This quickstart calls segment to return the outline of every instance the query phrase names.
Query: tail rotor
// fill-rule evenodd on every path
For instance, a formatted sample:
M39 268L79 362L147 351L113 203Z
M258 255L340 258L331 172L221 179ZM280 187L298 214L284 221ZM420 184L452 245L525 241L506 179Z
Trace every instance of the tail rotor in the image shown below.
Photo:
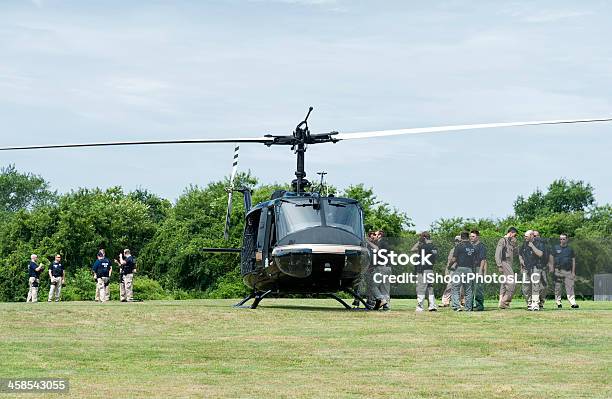
M235 146L234 152L232 170L229 183L229 187L227 188L228 194L228 201L224 232L224 239L228 241L229 235L230 221L232 206L232 197L234 189L234 181L237 171L238 162L239 154L239 146Z

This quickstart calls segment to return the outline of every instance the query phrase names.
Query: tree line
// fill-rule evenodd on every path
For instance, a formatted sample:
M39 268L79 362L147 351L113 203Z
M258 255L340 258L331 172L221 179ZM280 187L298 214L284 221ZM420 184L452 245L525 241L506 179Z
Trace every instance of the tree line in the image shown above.
M104 190L97 188L79 188L66 193L57 193L42 176L16 170L13 164L0 169L0 265L3 277L0 281L0 301L23 301L27 290L27 265L30 254L36 253L48 267L57 252L63 256L68 278L63 299L92 299L95 285L91 279L89 271L99 249L104 248L109 257L114 257L125 248L130 248L137 259L139 274L133 289L144 299L208 297L237 297L246 293L239 274L238 255L203 253L201 247L237 247L241 245L243 223L245 212L240 194L234 197L229 241L223 239L224 216L227 204L227 179L210 183L204 187L190 186L173 202L144 189L126 192L119 186ZM441 237L450 237L465 229L478 228L484 237L498 237L510 225L540 230L544 236L565 232L580 238L610 237L612 230L612 206L596 205L592 186L583 182L560 179L552 183L546 192L538 190L526 198L518 197L514 205L514 214L498 220L453 218L436 220L431 227L432 234ZM342 189L330 187L331 192L359 200L364 210L366 230L384 230L388 236L409 238L415 236L414 225L408 215L378 198L373 189L358 183ZM236 185L253 188L253 204L267 200L273 191L289 187L277 184L261 184L249 172L237 175ZM41 288L47 287L43 276Z

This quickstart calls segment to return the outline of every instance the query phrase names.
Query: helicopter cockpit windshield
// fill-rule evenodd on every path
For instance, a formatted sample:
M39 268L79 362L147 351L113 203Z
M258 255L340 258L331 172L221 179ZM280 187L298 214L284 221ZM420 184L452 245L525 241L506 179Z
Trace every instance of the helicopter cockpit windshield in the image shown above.
M344 201L333 198L322 198L318 199L308 198L297 198L288 200L283 199L277 207L277 233L279 240L287 235L292 233L314 227L323 226L336 227L347 231L359 237L363 236L363 228L362 224L361 211L356 202Z

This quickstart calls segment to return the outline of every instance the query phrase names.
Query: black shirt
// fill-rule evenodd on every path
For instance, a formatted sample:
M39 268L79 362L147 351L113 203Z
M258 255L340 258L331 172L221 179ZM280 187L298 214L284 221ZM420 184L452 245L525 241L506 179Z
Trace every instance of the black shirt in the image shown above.
M463 267L473 269L476 262L477 256L477 252L475 247L471 243L466 241L462 241L456 246L454 251L453 256L456 259L457 267Z
M104 259L99 259L94 263L93 270L96 275L98 278L103 277L109 277L109 272L111 267L110 260L107 258L102 258Z
M480 241L478 243L474 244L473 245L476 250L475 267L479 268L482 260L486 260L487 254L486 246Z
M53 277L62 277L63 275L64 269L63 264L56 262L54 262L51 266L51 273Z
M133 256L128 256L128 257L124 259L126 263L127 264L122 265L122 274L132 274L136 266L135 264L135 260Z
M528 241L525 241L520 248L519 253L523 260L526 270L530 271L540 266L540 258L535 254ZM535 242L534 245L535 247Z
M39 278L40 274L40 271L35 270L39 267L35 262L31 261L30 260L28 269L29 273L29 277L34 277Z
M564 270L571 270L573 266L572 260L576 257L574 251L571 247L567 246L555 245L554 250L555 267Z

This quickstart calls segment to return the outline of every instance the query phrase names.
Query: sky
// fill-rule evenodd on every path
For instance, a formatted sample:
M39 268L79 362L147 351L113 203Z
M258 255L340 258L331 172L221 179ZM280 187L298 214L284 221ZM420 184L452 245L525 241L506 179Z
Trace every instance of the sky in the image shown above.
M4 1L0 2L0 146L98 141L224 137L257 137L267 134L290 134L311 105L314 109L309 121L311 132L347 132L445 125L612 116L612 45L611 3L603 1L576 2L448 1L435 2L311 0L195 1ZM314 181L317 171L327 171L328 182L341 188L358 183L373 187L379 198L409 215L420 231L442 217L503 217L511 214L513 201L560 178L585 180L594 186L597 203L612 203L609 160L612 143L612 123L504 128L429 135L377 138L308 147L305 170ZM60 193L83 187L145 188L174 200L191 184L204 185L230 174L233 145L217 144L3 152L0 156L0 165L15 164L19 170L43 175ZM289 148L242 144L239 170L249 170L264 183L287 182L294 178L295 158Z

